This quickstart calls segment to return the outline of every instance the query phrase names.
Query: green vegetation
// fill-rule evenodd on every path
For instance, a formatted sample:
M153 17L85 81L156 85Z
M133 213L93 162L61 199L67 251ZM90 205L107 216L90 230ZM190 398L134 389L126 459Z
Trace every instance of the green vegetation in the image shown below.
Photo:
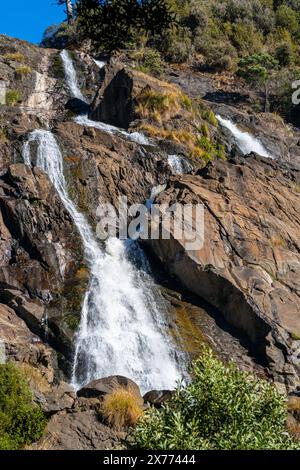
M18 449L33 442L38 440L42 435L46 422L45 416L40 408L32 403L32 395L25 378L21 371L12 362L5 365L0 365L0 450L11 450Z
M9 142L8 133L7 129L5 128L0 128L0 142L3 144L7 144Z
M109 0L105 1L99 0L79 0L76 4L76 10L78 17L78 26L83 39L91 40L96 49L103 48L110 51L117 50L125 47L129 44L138 40L142 34L144 35L151 34L153 35L158 34L162 31L171 27L173 23L173 16L166 0L149 0L145 1L133 0Z
M299 107L291 103L291 83L299 78L300 70L300 60L298 52L300 45L300 2L296 0L153 0L140 2L136 0L80 0L77 4L71 24L64 23L47 31L43 43L53 47L53 39L65 47L72 48L86 40L90 40L95 51L126 49L136 52L137 70L159 76L163 72L165 62L180 63L191 63L198 69L215 73L230 74L238 73L239 77L244 78L258 93L255 104L258 111L267 110L277 112L296 123L299 122ZM260 99L261 90L265 95L265 104Z
M278 66L278 61L273 57L268 54L258 53L258 54L246 56L239 61L237 73L244 78L249 82L255 84L264 84L270 77L271 72L275 70Z
M148 48L141 48L131 54L131 58L137 61L136 69L142 72L156 76L160 76L162 74L164 67L164 61L163 61L160 53L156 50Z
M20 91L16 90L8 90L6 93L6 102L7 106L14 106L22 101L22 95Z
M251 449L292 449L298 447L287 432L286 427L287 408L285 398L278 393L273 385L239 370L233 363L225 365L215 357L210 350L204 349L203 354L194 364L191 371L192 382L186 386L179 386L173 399L160 410L152 408L142 416L132 434L134 447L146 449L173 450L222 449L232 450Z
M62 60L59 54L58 54L54 56L52 62L52 66L53 74L55 78L64 79L65 74Z

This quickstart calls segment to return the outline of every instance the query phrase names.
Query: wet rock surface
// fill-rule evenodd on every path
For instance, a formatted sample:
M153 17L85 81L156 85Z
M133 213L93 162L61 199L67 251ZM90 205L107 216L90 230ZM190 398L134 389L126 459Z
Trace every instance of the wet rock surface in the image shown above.
M47 340L65 355L71 357L72 353L71 340L74 332L68 328L66 317L67 303L61 296L65 286L76 282L76 273L79 268L82 258L80 238L69 215L62 205L57 193L45 174L38 168L32 169L22 164L16 164L10 166L7 172L0 177L0 235L1 254L0 277L0 299L20 317L34 334L44 339L48 335ZM54 303L56 307L55 312L51 310ZM46 311L49 315L46 323Z
M228 162L213 162L195 176L184 176L178 179L172 178L168 189L158 197L157 202L170 205L175 202L183 204L204 204L204 246L196 251L189 251L185 249L186 240L174 240L171 234L171 240L149 240L151 247L172 275L176 276L184 286L213 305L225 316L226 320L248 336L258 353L264 356L276 375L291 388L299 386L298 369L294 364L295 360L293 349L297 349L298 342L291 339L298 337L300 329L299 288L299 194L296 188L299 180L299 172L288 165L281 165L271 160L253 155L246 158L237 158Z
M136 129L136 104L139 94L148 87L158 92L162 91L160 82L113 61L105 70L99 68L88 54L74 51L72 58L87 105L73 98L65 83L60 51L39 48L22 41L0 36L0 75L9 89L20 92L20 100L12 106L1 106L0 131L0 357L15 360L27 377L36 401L48 416L49 421L43 440L32 447L43 449L110 449L122 446L124 436L105 425L99 411L103 396L119 387L133 390L142 405L143 402L138 385L124 377L100 378L80 390L77 397L68 382L74 352L74 335L80 320L81 303L89 277L83 256L81 242L74 225L47 176L38 168L29 168L22 164L22 146L29 132L39 127L48 127L53 130L64 156L64 169L71 199L96 227L98 203L110 203L117 209L120 196L127 196L129 204L145 202L154 186L168 182L167 190L156 200L163 203L200 203L205 205L205 248L191 254L185 248L185 243L172 239L151 241L151 248L168 272L168 288L161 289L169 307L169 330L179 347L186 352L187 362L200 355L202 343L209 344L224 361L232 359L242 368L274 381L282 392L298 393L300 344L299 281L299 131L286 125L280 118L270 114L253 112L247 90L240 89L233 93L233 84L223 85L221 78L195 72L188 74L177 69L167 71L165 79L179 86L189 96L209 101L209 107L259 139L279 162L264 159L255 155L242 159L231 134L216 126L208 127L212 137L218 135L230 155L237 155L228 161L214 161L196 174L171 177L172 171L168 164L168 155L189 155L183 143L152 137L149 145L140 145L121 134L108 132L73 122L74 113L89 111L91 118L126 128ZM148 392L143 400L158 407L174 393L166 390ZM166 129L181 130L187 119L182 110L166 117ZM297 397L289 400L293 427L299 416ZM18 70L23 63L32 70L21 77ZM4 57L7 53L23 55L25 59L20 59ZM32 161L36 160L36 149L32 147Z

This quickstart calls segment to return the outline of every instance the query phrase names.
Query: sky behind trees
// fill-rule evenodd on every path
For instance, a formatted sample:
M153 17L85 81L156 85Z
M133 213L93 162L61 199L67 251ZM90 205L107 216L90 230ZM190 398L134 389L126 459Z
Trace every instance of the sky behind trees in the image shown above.
M5 34L35 43L40 43L44 30L49 26L53 24L59 23L66 18L63 7L57 7L55 0L19 0L7 1L1 0L0 17L0 34Z

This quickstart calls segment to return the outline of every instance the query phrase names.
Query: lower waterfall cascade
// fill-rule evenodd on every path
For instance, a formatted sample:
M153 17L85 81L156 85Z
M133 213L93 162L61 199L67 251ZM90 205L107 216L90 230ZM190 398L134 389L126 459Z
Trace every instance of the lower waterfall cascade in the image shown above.
M31 153L31 143L37 142L37 154L35 164L46 172L59 194L63 204L71 216L81 236L84 247L86 261L90 269L90 282L83 301L80 326L77 334L75 355L72 376L72 383L77 390L87 383L95 379L111 375L124 375L136 381L142 390L174 388L177 382L184 374L184 368L180 364L182 360L167 332L167 324L163 306L159 299L159 291L155 296L155 285L145 269L138 269L128 256L128 242L123 242L115 238L108 238L104 249L100 246L84 215L79 212L68 195L67 186L63 171L63 157L55 136L49 131L40 129L31 132L23 148L23 160L28 165L33 164ZM142 251L139 247L134 251L141 264L145 263Z

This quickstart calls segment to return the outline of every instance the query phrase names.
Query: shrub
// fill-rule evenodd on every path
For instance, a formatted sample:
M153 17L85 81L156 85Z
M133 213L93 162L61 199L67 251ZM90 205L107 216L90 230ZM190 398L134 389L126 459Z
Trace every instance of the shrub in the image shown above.
M32 395L25 378L21 371L12 363L9 363L4 365L0 365L0 450L17 449L29 444L39 439L43 432L46 422L45 416L40 408L32 403Z
M186 61L190 58L192 52L193 46L191 36L189 30L186 28L181 27L170 31L164 35L162 41L160 39L160 44L159 46L161 51L168 61L175 63L182 63Z
M17 90L8 90L6 93L6 104L9 106L14 106L20 102L22 101L22 93Z
M272 71L276 70L278 66L278 62L275 58L268 54L264 53L259 53L261 54L256 54L245 57L239 61L239 66L237 74L242 77L250 83L256 83L257 85L265 83L268 79Z
M25 76L31 74L32 70L31 67L30 67L26 65L21 65L23 66L18 67L15 72L16 73L16 77L21 79Z
M163 73L164 64L160 52L154 49L147 48L142 50L135 53L134 58L138 58L138 69L145 73L153 74L154 75L159 76Z
M290 42L283 42L277 46L275 53L275 56L278 61L280 66L285 67L291 65L291 64L294 60L294 53L293 48Z
M283 5L280 5L276 13L276 22L279 27L286 29L292 33L293 34L297 33L298 30L299 32L299 25L298 21L297 14L294 10L287 5L285 4L281 4Z
M132 434L134 447L146 449L168 450L235 449L289 449L298 447L286 431L286 424L287 412L285 398L278 393L274 386L247 373L241 371L232 363L225 365L215 357L210 350L205 349L202 355L194 364L191 371L192 381L187 386L179 385L174 398L159 410L152 408L142 416Z
M21 53L15 52L17 53L8 53L4 55L4 58L10 61L12 61L21 62L21 63L25 61L25 58L23 54Z
M131 391L124 388L118 388L105 396L102 404L101 411L104 417L111 426L116 429L119 430L135 425L142 413L142 410L139 397Z
M204 54L204 58L205 68L213 72L215 71L232 70L235 66L237 55L235 48L232 45L222 41L217 41L210 44L209 48L208 46L202 47L198 45L199 52L201 52Z

